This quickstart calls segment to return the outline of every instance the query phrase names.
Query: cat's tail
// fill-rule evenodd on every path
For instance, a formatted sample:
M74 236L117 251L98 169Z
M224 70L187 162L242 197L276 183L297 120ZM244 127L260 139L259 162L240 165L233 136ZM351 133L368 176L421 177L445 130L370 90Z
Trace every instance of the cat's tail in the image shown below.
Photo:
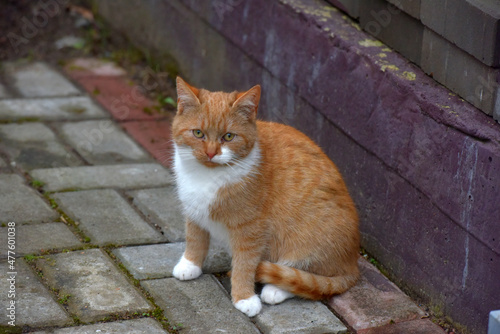
M272 284L296 295L302 297L309 299L318 300L325 299L333 295L340 294L354 286L359 278L359 272L357 271L351 275L336 276L332 277L321 276L294 268L266 261L262 261L258 266L256 276L256 281L267 284Z

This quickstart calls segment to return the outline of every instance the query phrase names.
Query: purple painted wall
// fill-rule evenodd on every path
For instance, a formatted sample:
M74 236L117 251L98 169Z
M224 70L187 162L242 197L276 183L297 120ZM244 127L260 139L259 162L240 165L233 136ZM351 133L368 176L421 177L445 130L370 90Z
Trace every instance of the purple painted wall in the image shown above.
M193 84L211 89L244 90L259 82L263 87L261 117L286 123L299 128L318 142L342 171L360 213L364 247L386 267L395 281L429 303L440 306L445 313L474 332L486 332L489 310L500 309L500 126L487 116L436 83L402 57L359 30L353 22L325 2L313 0L215 0L211 1L179 0L116 1L100 0L97 4L102 15L139 45L160 54L167 53L178 61L180 73Z

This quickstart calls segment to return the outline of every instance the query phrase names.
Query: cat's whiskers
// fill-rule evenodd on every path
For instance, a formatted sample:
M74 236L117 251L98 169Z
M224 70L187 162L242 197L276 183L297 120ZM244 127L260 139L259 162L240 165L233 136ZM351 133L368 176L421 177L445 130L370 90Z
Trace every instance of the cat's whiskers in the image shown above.
M244 169L251 169L251 173L254 174L260 174L260 173L256 167L259 165L257 164L258 165L252 164L252 163L242 159L235 158L230 161L234 166Z
M230 168L234 171L235 171L235 170L231 164L230 165L231 161L228 162L224 164L224 165Z

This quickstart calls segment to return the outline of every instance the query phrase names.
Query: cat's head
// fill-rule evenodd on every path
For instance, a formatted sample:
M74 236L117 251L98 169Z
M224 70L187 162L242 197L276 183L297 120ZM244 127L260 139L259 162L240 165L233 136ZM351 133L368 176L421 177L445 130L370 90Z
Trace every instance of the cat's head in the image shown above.
M230 93L218 92L211 92L204 89L199 89L191 86L178 76L177 80L178 108L172 127L173 139L183 154L190 154L201 163L210 168L233 163L247 156L251 151L257 139L256 116L260 97L261 89L259 85L253 87L245 92L234 92Z

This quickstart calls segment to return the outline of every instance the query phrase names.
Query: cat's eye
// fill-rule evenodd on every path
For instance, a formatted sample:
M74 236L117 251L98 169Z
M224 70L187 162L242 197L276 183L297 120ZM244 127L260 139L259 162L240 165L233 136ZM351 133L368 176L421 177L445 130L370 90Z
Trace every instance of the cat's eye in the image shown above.
M228 142L233 140L235 136L235 134L231 133L226 133L223 137L224 141Z
M201 130L197 129L195 130L193 130L193 135L197 138L203 138L204 136L203 132Z

